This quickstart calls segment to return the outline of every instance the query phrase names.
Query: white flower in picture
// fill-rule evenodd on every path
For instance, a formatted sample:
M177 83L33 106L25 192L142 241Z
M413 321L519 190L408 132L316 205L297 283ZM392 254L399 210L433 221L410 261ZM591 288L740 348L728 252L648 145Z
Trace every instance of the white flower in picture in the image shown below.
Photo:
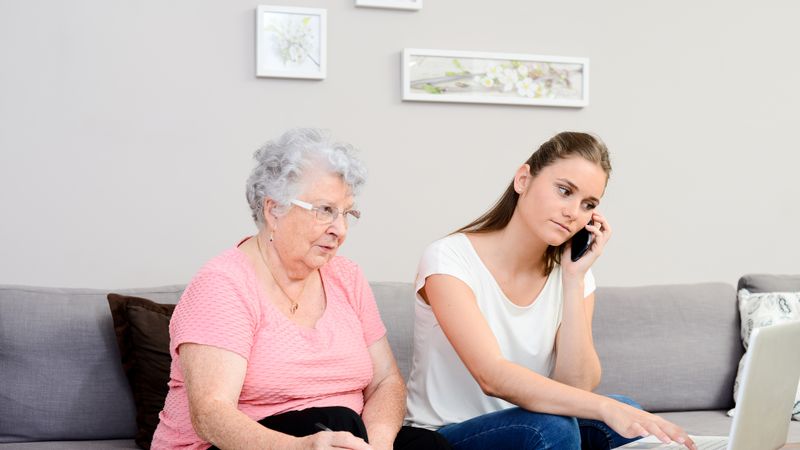
M530 78L526 77L516 83L517 93L521 96L530 98L541 97L541 89L540 85Z
M503 73L504 69L503 65L491 63L493 64L489 64L486 70L486 77L494 80L499 78Z
M483 87L488 88L492 88L494 85L494 79L487 76L480 79L480 83Z
M503 70L502 74L498 77L498 81L502 86L503 92L510 92L514 87L519 78L519 75L517 71L509 68Z
M521 64L517 67L517 71L520 77L527 77L529 74L529 68L523 64Z

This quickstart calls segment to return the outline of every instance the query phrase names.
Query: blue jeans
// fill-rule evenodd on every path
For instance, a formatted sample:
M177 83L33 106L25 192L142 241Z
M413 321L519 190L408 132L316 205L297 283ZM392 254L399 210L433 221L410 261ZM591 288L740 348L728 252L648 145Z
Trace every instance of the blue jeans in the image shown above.
M455 450L464 450L507 449L512 450L553 449L564 450L587 449L613 449L639 438L628 439L619 435L604 423L600 421L532 412L516 407L505 410L486 414L460 423L447 425L438 430L450 443ZM627 397L619 395L608 395L614 399L641 409L640 405Z

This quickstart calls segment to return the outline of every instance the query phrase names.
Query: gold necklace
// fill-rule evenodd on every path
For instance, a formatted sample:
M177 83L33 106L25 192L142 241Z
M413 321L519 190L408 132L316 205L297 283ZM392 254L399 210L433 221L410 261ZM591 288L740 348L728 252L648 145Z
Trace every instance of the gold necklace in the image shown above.
M299 306L299 303L291 298L286 292L274 276L272 272L261 248L260 241L257 235L255 236L258 248L258 251L262 261L267 269L270 275L274 282L290 303L289 312L294 315ZM307 283L305 281L297 298L299 299L302 295Z

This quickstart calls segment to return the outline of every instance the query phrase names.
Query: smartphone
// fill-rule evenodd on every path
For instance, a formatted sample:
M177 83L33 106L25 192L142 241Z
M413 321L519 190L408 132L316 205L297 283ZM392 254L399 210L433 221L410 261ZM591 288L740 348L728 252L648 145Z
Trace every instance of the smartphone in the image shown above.
M574 262L581 258L591 246L594 236L587 228L583 228L574 235L571 241L571 260ZM588 225L593 225L593 221L589 221Z

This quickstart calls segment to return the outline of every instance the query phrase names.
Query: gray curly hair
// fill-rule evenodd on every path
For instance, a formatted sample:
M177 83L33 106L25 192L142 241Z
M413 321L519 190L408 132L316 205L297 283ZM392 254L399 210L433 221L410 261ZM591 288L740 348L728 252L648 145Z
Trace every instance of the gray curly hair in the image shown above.
M263 206L265 198L272 198L279 206L275 211L278 215L287 213L291 200L299 194L303 181L303 173L307 168L322 165L332 173L339 175L349 188L352 195L357 195L366 180L366 168L356 155L357 151L351 144L332 142L329 131L315 128L297 128L289 130L279 137L268 142L256 151L253 156L256 164L247 180L246 195L254 220L260 230L265 225Z

